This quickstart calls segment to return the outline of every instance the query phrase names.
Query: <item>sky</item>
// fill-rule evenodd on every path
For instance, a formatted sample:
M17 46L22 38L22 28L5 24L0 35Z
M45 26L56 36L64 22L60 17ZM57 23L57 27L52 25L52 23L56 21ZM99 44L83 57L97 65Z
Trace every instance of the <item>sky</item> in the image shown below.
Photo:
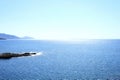
M16 35L21 37L24 36L29 36L33 37L37 39L52 40L71 40L90 39L120 39L120 0L0 0L0 33L4 33Z

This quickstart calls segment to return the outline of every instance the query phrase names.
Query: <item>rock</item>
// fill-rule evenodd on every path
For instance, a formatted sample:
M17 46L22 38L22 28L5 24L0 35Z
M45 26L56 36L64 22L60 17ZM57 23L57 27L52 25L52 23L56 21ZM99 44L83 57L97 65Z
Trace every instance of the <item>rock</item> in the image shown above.
M0 54L0 59L7 59L12 58L12 57L11 53L2 53L4 54Z
M7 40L4 38L0 38L0 40Z
M16 53L4 53L0 54L0 59L9 59L13 57L18 57L29 56L36 55L36 53L24 53L20 54Z

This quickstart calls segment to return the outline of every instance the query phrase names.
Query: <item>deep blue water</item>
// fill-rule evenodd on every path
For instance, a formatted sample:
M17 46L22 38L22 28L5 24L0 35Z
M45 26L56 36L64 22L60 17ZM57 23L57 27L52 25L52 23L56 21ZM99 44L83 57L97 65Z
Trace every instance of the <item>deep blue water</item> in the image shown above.
M0 53L5 52L19 52L17 53L26 52L42 52L42 55L36 56L16 58L5 60L0 59L0 80L120 80L120 40L95 40L76 42L61 42L49 41L31 40L1 40L0 43Z

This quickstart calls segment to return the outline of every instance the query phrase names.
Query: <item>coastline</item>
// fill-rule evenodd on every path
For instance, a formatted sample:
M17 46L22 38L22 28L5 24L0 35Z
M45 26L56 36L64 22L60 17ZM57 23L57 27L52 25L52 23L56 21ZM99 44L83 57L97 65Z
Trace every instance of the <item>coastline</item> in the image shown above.
M9 53L5 52L7 53L1 53L0 55L0 59L10 59L14 57L18 57L29 56L37 55L37 53L32 53L28 52L20 54L18 53L13 53L7 52Z

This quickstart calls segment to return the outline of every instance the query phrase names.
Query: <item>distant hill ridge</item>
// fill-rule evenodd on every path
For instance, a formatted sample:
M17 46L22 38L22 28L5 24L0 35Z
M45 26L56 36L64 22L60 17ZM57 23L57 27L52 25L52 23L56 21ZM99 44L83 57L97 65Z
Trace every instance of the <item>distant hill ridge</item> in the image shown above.
M24 37L22 38L14 35L2 33L0 33L0 39L34 39L31 37Z
M0 33L0 38L9 39L20 39L20 38L14 35L7 34L3 33Z

